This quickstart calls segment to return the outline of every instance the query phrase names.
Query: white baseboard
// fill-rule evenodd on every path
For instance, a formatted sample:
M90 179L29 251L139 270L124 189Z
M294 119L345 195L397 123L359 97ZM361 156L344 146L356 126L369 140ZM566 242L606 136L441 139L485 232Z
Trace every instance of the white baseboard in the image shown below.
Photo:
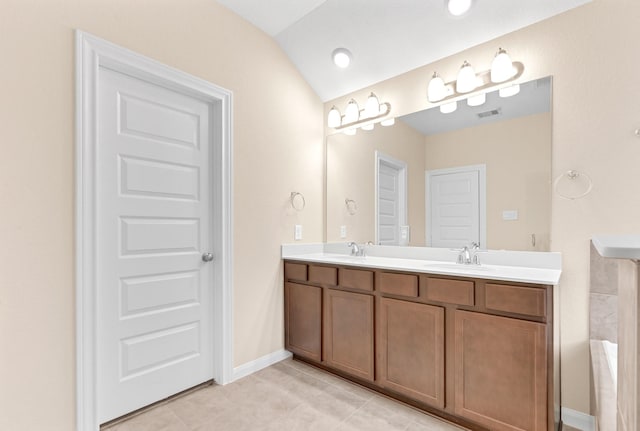
M596 431L595 421L595 417L581 412L564 407L562 407L561 411L562 419L562 423L564 424L583 431Z
M259 358L234 368L233 371L232 381L245 377L260 370L283 360L291 357L292 353L286 350L282 349Z

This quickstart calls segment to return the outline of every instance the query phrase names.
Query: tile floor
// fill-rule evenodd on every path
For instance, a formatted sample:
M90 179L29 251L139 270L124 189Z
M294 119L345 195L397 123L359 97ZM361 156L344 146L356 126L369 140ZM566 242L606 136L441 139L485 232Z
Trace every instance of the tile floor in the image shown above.
M283 430L354 431L358 430L411 431L462 431L459 427L446 423L300 362L291 360L286 360L225 386L212 385L160 405L128 420L102 429L110 431L206 431Z

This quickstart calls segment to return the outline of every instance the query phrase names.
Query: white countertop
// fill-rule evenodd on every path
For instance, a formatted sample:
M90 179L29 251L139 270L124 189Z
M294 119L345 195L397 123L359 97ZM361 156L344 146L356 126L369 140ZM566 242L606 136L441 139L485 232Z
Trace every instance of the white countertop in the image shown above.
M299 245L286 245L282 247L282 259L381 269L497 280L548 285L557 285L561 274L561 261L559 253L488 251L480 255L488 263L479 265L461 265L454 262L457 254L445 249L432 249L420 247L394 247L368 246L369 254L364 257L351 256L347 252L348 248L338 245L303 244ZM339 248L344 248L344 253L336 252ZM519 259L527 261L516 264Z
M609 258L613 258L640 259L640 235L595 235L592 239L594 246L601 256Z

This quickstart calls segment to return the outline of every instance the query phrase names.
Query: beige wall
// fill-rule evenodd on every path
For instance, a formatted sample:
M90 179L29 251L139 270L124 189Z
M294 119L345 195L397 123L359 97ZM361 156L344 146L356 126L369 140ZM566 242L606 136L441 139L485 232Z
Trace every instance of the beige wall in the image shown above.
M552 199L551 249L563 254L563 275L559 286L561 339L562 343L562 396L563 406L587 413L589 409L588 299L589 267L589 238L596 233L637 233L640 228L640 202L637 189L640 182L640 142L633 131L640 126L640 61L634 50L635 42L640 39L640 3L635 0L595 0L589 4L434 63L326 103L325 115L333 104L344 107L351 97L363 101L373 88L380 99L391 102L395 113L402 115L429 107L424 96L430 76L435 70L448 79L453 79L461 63L467 58L479 70L487 70L498 46L506 48L514 59L526 64L522 81L553 75L553 127L552 174L554 178L571 168L590 174L594 184L591 194L580 200L570 201L554 195Z
M397 122L393 127L382 127L378 125L373 131L360 131L354 136L348 136L340 133L327 137L327 205L326 218L328 242L351 241L362 243L375 240L375 152L379 151L396 159L407 163L407 222L411 229L409 246L424 245L424 212L425 208L424 191L424 137L417 131L401 122ZM353 216L348 213L345 203L345 198L353 199L357 205L357 212ZM340 228L343 225L347 227L347 239L340 239Z
M323 237L322 208L323 184L323 123L321 102L272 39L211 0L162 1L98 0L1 0L0 5L0 50L3 60L0 69L0 145L3 151L0 160L0 371L0 430L27 430L68 431L75 428L74 209L74 28L83 30L232 90L234 94L234 364L239 365L283 348L283 301L279 244L293 241L293 224L304 224L304 241L321 241ZM294 190L304 193L307 205L303 212L294 212L288 205L289 193Z
M551 113L541 113L462 129L425 137L425 170L431 170L481 164L486 164L486 178L487 200L486 207L487 243L484 247L491 249L549 251L550 221ZM518 210L518 221L505 221L502 217L503 210ZM532 233L536 236L535 247L531 240Z

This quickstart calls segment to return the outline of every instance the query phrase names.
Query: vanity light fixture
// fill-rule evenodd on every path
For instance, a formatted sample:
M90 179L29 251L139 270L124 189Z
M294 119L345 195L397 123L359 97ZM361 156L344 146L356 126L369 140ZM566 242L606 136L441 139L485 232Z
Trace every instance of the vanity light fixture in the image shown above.
M343 120L343 124L346 123L350 123L357 122L360 118L360 110L358 105L355 99L351 99L347 106Z
M519 93L520 89L520 85L519 84L515 84L510 86L499 89L499 96L503 98L510 97L515 95Z
M458 102L455 101L441 105L440 104L440 108L441 113L446 114L456 111L457 107L457 103Z
M340 112L336 107L337 106L333 106L329 112L328 115L328 121L327 123L328 127L335 128L341 126L342 116Z
M486 99L486 93L481 93L476 95L468 97L467 100L467 105L472 107L476 106L480 106L485 103Z
M447 96L447 89L444 81L437 72L434 72L431 80L428 85L427 95L429 102L435 103L443 99Z
M380 103L378 98L372 91L367 99L364 109L360 110L359 106L355 99L351 99L348 103L343 116L340 112L337 107L333 106L328 113L327 122L328 127L343 131L346 134L351 135L355 134L358 127L364 130L373 130L375 123L379 123L383 126L389 126L394 124L394 119L388 117L391 110L391 106L388 102Z
M467 60L462 64L456 80L447 82L435 71L427 87L427 98L430 103L439 103L442 113L449 113L455 111L457 104L452 103L466 98L468 106L481 106L486 100L485 93L497 88L501 97L507 97L519 93L519 85L513 83L524 73L524 65L520 62L512 62L505 49L499 48L490 69L477 74Z
M336 48L332 53L332 57L334 64L340 68L347 68L350 64L352 56L351 52L345 48Z
M468 93L474 90L477 86L477 79L476 74L472 66L465 60L462 65L460 69L457 77L456 86L456 91L459 93Z
M379 115L380 111L380 104L378 98L372 91L366 102L364 112L365 116L369 118Z
M496 83L500 83L504 82L508 80L517 73L513 66L511 59L505 50L500 47L492 63L491 68L491 82Z

